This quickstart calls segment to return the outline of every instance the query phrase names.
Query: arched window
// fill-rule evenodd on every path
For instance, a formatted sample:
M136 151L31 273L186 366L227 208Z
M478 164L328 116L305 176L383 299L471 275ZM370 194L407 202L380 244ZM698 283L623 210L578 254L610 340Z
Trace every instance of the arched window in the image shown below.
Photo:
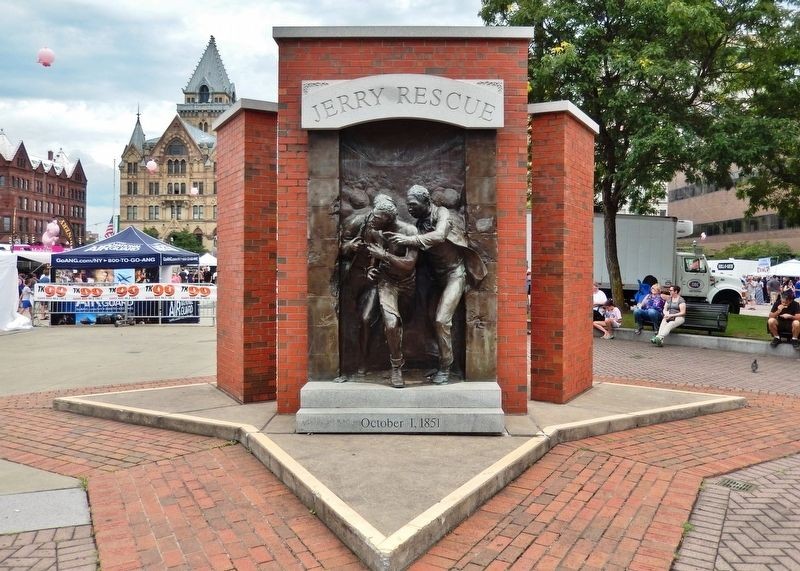
M175 138L168 145L166 150L166 154L173 156L180 155L188 155L187 148L183 142L179 139Z
M199 102L201 103L205 103L209 102L209 90L207 86L206 85L202 85L199 90Z
M181 174L185 174L186 172L186 160L181 160L180 163L180 172Z

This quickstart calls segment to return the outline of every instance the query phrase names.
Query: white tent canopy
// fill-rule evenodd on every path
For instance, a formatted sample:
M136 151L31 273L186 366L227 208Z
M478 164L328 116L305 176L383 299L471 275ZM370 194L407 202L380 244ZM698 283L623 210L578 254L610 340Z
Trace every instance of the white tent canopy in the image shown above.
M18 283L18 276L16 266L17 258L16 254L0 251L0 330L5 331L9 331L23 329L30 329L32 326L31 320L27 317L19 314L17 310L19 300Z
M770 267L769 274L784 277L791 277L795 278L800 277L800 260L796 259L792 259Z
M51 262L52 253L44 251L16 251L15 253L18 257L34 261L44 265L45 264L50 264Z
M212 255L208 253L206 253L199 257L199 266L217 266L217 258Z

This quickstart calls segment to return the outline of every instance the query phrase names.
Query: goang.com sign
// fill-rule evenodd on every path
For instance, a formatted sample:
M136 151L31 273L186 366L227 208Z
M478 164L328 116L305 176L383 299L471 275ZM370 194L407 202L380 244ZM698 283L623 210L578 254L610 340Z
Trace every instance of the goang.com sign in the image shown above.
M34 294L34 301L116 301L121 300L144 301L162 300L169 301L191 300L196 301L217 299L217 287L213 285L205 285L161 283L151 283L147 284L123 285L78 285L36 284Z

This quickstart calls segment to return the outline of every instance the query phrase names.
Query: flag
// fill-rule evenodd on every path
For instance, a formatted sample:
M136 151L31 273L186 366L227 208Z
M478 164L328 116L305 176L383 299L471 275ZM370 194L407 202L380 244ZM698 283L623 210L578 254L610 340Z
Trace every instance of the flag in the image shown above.
M115 232L114 233L113 215L112 215L106 228L104 235L104 239L113 236Z

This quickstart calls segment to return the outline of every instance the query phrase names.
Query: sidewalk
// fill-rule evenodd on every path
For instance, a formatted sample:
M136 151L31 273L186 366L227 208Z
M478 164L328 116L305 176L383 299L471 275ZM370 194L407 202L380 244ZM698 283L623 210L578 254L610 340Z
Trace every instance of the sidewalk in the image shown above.
M92 520L104 569L135 568L149 558L165 562L165 549L115 550L105 526L113 523L112 529L135 525L136 520L119 519L132 510L144 509L151 520L158 503L162 513L173 513L168 497L159 491L154 505L149 500L136 509L138 496L145 501L149 494L141 495L144 482L133 485L141 490L132 497L121 491L134 484L130 482L113 494L107 486L109 477L153 466L155 481L175 482L175 476L187 474L176 456L171 461L163 456L164 451L145 444L157 432L160 443L167 440L171 443L163 448L182 447L192 441L192 451L183 450L180 457L203 456L205 447L230 453L220 440L240 442L282 478L285 484L312 506L316 516L309 519L306 511L299 529L296 524L278 535L283 539L283 548L272 545L269 556L251 554L260 545L271 545L267 529L259 528L260 539L247 549L251 562L268 568L276 553L284 553L289 546L296 567L312 568L311 560L336 568L327 557L334 553L333 560L342 564L356 565L346 550L328 532L324 533L326 549L310 548L305 528L313 523L318 535L320 518L332 529L372 568L399 568L427 551L419 563L447 567L467 558L480 566L489 552L496 556L490 560L510 565L530 560L542 541L547 541L544 529L560 529L552 540L562 542L572 534L566 533L564 508L574 516L584 512L597 496L597 491L583 501L584 511L576 511L575 498L564 504L558 499L577 481L573 475L558 489L535 491L559 473L554 462L580 462L588 455L584 443L593 443L591 456L597 458L595 447L622 443L644 429L636 427L676 418L688 419L650 428L662 444L678 436L675 449L658 448L648 453L663 458L672 455L677 447L686 450L686 443L677 432L684 426L716 425L724 416L745 415L754 407L753 398L760 404L763 399L757 395L748 395L749 408L692 419L693 415L741 406L741 398L720 398L685 391L670 391L647 386L622 386L608 381L641 385L644 378L672 384L685 379L694 385L716 386L716 377L700 378L695 368L675 361L676 351L693 362L704 361L704 373L724 365L737 390L760 391L763 378L784 384L791 391L792 372L787 360L770 355L758 359L763 363L758 375L748 372L751 359L744 355L665 346L663 349L620 340L595 342L596 388L565 406L532 403L528 417L507 417L508 437L374 436L313 435L292 434L291 417L275 415L271 404L236 405L209 384L115 393L104 391L100 396L59 399L58 407L144 423L149 426L200 431L217 439L131 426L123 432L137 435L142 445L135 445L127 438L103 445L119 451L106 450L103 462L71 457L69 443L56 462L47 451L40 454L19 448L4 449L2 457L19 457L31 466L46 464L52 472L87 474L87 466L94 475L89 477ZM190 509L207 513L223 511L227 501L214 495L205 482L198 488L186 482L188 497L178 496L179 512ZM69 419L83 426L97 426L93 433L105 437L105 430L120 433L114 423L47 410L41 403L37 412L14 404L25 397L6 399L3 407L29 415ZM687 480L697 484L692 493L690 488L680 490L687 498L677 499L684 520L670 525L667 533L673 550L661 550L661 568L668 568L698 487L697 474ZM637 549L630 553L628 564L651 556L647 543L637 533L620 537L617 530L614 551L621 558L620 545L630 546L636 536ZM230 562L237 560L225 540L224 526L218 529L197 523L225 547L225 557ZM672 495L662 485L656 486L662 500L651 506L655 491L649 484L646 505L656 513ZM191 567L190 561L200 561L198 551L182 547L172 555ZM613 472L624 466L629 472L642 462L640 455L613 463ZM433 547L436 538L477 508L478 511ZM268 492L247 491L248 505L259 505ZM473 530L477 522L484 533L471 539L466 549L464 530ZM748 366L740 374L730 374L732 361L744 360ZM782 438L754 447L747 456L765 448L772 451ZM563 555L567 556L586 541L578 534ZM180 527L173 520L168 527L180 548ZM157 544L163 530L139 530ZM731 444L719 444L709 461L712 465L722 460L716 455ZM597 541L606 544L608 528L596 538L594 552L598 552ZM607 440L601 436L615 430L632 429ZM268 489L280 489L284 499L287 489L276 481ZM533 487L524 497L519 495L530 480ZM495 519L496 536L485 526ZM674 469L670 481L682 487ZM297 506L288 511L292 517L300 518ZM588 469L602 469L589 463L578 474ZM0 540L0 566L3 565L3 548ZM603 463L618 456L619 447ZM559 552L548 547L547 558ZM154 467L154 454L163 454ZM530 511L533 506L541 506L544 511ZM487 503L483 502L497 491L502 490ZM646 469L639 476L647 476L652 469ZM199 484L203 475L192 476ZM613 497L619 490L606 490ZM792 453L791 446L780 454ZM251 475L255 467L244 468ZM244 508L229 506L235 512ZM611 523L611 512L604 517ZM209 562L212 554L203 555Z

